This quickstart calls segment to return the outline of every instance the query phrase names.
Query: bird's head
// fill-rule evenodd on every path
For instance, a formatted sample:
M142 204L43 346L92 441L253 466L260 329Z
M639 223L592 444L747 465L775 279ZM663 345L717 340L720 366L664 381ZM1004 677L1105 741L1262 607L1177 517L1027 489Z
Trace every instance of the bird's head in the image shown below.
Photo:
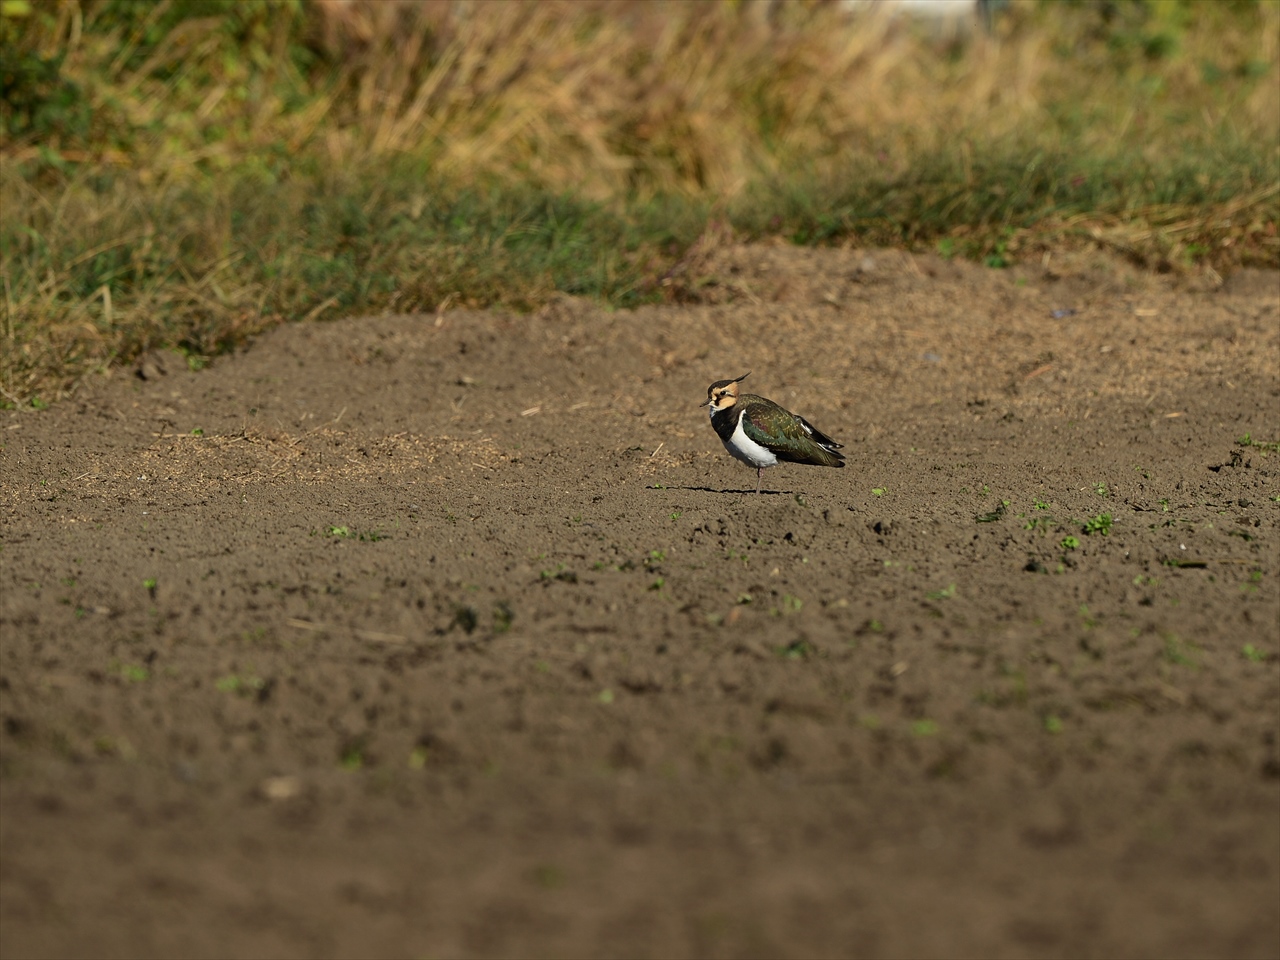
M735 405L739 395L738 383L749 376L749 372L735 379L716 381L709 386L707 399L700 406L710 406L712 413L726 410Z

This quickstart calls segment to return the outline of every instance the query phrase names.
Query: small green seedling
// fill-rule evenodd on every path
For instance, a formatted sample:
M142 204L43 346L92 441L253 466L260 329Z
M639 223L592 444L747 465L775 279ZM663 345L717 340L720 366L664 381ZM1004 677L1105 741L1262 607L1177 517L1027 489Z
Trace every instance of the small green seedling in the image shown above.
M1251 662L1258 663L1264 662L1267 658L1267 653L1250 643L1246 643L1242 648L1242 655Z
M354 742L344 747L339 758L341 768L348 771L357 771L364 766L365 760L362 743Z
M1077 537L1069 535L1061 540L1059 545L1064 550L1073 550L1078 548L1081 542Z
M247 695L254 693L263 689L265 682L260 678L256 676L241 677L236 675L229 675L219 679L215 683L215 687L219 692Z
M1170 664L1194 668L1198 665L1195 656L1198 649L1195 644L1183 641L1175 635L1166 635L1163 653L1164 659Z
M1280 451L1280 441L1274 442L1267 442L1254 440L1248 432L1236 440L1237 445L1244 447L1249 447L1256 448L1262 451L1264 455Z
M510 605L504 601L499 601L495 606L493 613L494 633L505 633L510 629L514 619L514 613Z
M816 648L809 642L805 640L797 640L787 645L777 648L777 654L784 659L806 659L816 653Z
M1113 516L1109 513L1101 513L1086 521L1083 525L1083 532L1087 535L1098 533L1105 536L1110 533L1113 522Z

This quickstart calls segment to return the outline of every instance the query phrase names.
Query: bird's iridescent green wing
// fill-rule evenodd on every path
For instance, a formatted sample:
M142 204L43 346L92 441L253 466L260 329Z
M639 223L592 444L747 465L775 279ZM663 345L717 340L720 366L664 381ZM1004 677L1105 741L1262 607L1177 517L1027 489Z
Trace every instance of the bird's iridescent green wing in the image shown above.
M815 441L799 418L775 403L764 398L747 395L739 398L739 402L745 409L742 425L744 433L755 442L771 450L781 460L819 465L838 466L843 458L838 454L825 449Z

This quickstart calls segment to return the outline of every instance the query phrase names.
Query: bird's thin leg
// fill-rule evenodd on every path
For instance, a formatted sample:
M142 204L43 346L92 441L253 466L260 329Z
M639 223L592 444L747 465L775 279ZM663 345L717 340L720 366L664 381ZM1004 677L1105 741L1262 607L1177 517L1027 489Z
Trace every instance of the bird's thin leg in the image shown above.
M762 476L763 468L758 466L757 471L758 480L756 493L759 494L761 491Z

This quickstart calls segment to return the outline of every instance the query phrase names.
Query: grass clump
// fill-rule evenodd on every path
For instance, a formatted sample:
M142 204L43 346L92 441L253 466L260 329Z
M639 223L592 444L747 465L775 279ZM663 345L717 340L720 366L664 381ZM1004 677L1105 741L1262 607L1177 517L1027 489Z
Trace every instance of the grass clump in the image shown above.
M0 252L5 298L3 389L10 404L64 392L82 375L166 343L198 359L225 351L272 323L364 311L434 310L445 304L533 308L561 291L621 306L691 293L669 280L692 245L780 235L799 243L851 242L938 249L1000 267L1060 244L1098 244L1160 269L1280 263L1280 54L1280 7L1273 2L1080 4L1013 2L984 30L945 35L880 8L853 10L841 4L418 3L243 0L66 0L57 4L7 0L0 8L0 205Z

